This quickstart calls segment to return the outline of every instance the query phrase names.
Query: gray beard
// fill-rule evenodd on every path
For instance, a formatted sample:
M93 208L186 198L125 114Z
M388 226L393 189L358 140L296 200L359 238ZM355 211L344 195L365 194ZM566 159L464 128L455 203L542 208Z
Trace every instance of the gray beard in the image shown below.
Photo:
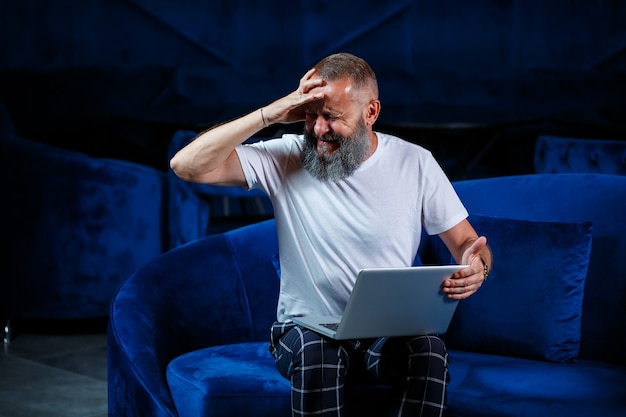
M305 170L319 180L327 182L338 182L352 175L364 160L370 149L369 133L364 122L361 120L350 135L343 137L334 133L332 134L324 135L326 139L333 141L338 141L339 147L334 154L328 154L324 152L318 154L317 149L317 135L312 131L308 131L305 127L304 135L306 139L301 157L302 164Z

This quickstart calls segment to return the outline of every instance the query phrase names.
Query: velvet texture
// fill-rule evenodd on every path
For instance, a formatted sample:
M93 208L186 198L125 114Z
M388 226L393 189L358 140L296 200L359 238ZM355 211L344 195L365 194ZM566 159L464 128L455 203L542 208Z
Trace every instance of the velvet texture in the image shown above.
M481 179L456 182L454 186L471 213L478 213L488 216L552 222L591 222L593 226L592 245L584 291L583 308L581 320L581 339L580 354L581 358L626 364L626 325L615 317L626 317L626 304L624 298L626 283L622 261L626 253L626 217L623 212L626 205L626 176L591 174L536 174L531 175Z
M285 416L290 414L290 383L277 372L273 358L268 351L268 342L254 342L211 347L181 355L172 361L167 368L167 380L180 417L215 416ZM347 416L384 416L391 400L391 391L389 387L374 385L367 382L351 380L347 385L345 410Z
M534 160L535 173L599 173L619 175L626 175L626 140L614 140L583 138L572 138L542 135L537 138L535 147Z
M579 360L574 363L556 363L504 356L450 350L451 379L448 393L450 416L468 417L501 416L518 416L523 417L556 416L579 417L602 416L620 417L626 415L626 368L611 364Z
M116 160L97 158L20 138L13 135L4 137L0 142L2 157L2 186L6 197L3 209L5 239L9 245L3 255L2 292L6 291L6 314L12 317L59 319L106 317L114 294L128 276L150 260L163 252L165 239L162 222L164 211L163 203L165 182L163 173L142 165Z
M155 259L129 278L120 289L111 306L108 337L109 416L175 416L176 412L166 379L166 368L169 362L180 355L210 346L253 341L268 342L270 326L274 319L278 292L278 279L270 258L277 250L274 221L268 221L223 234L213 235L179 247Z
M279 384L280 377L267 350L270 324L274 321L279 282L272 259L277 249L274 220L270 220L222 234L213 235L179 247L155 259L131 277L120 289L111 307L108 340L109 416L240 415L273 416L282 408L282 415L289 410L289 386L287 380ZM350 403L355 415L365 415L365 407L372 416L380 415L374 405L389 399L387 390L365 390L365 397L371 396L375 400L365 406L359 393L365 388L358 386L350 393L358 398ZM229 368L230 379L218 375L222 368ZM241 403L253 404L253 397L261 400L255 406L243 407ZM262 387L262 391L247 399L249 392ZM243 342L256 342L249 345L236 345ZM170 392L177 397L175 402ZM176 411L175 403L181 408Z
M2 153L2 188L9 197L3 208L5 223L4 232L11 243L1 256L7 272L0 276L0 318L76 319L108 316L111 301L117 289L129 276L150 260L169 249L210 234L211 202L190 185L176 177L171 170L160 170L130 162L95 157L18 137L9 114L0 101L0 145ZM182 134L185 141L191 138L191 134Z
M266 342L258 342L219 346L192 352L174 359L167 368L167 380L180 417L215 416L247 416L254 410L254 415L274 416L285 415L284 411L290 409L290 383L277 372Z
M185 244L153 260L131 277L120 289L111 307L108 341L109 412L111 416L289 415L288 381L280 381L267 350L268 329L275 316L275 305L279 281L274 260L277 250L274 221L268 221ZM471 213L537 222L592 223L592 247L586 279L582 315L580 358L565 363L451 349L449 404L450 416L626 415L626 367L622 364L624 357L624 325L617 317L624 317L623 296L626 292L618 254L626 254L626 227L622 209L626 203L626 177L589 174L557 174L508 177L457 182L455 187ZM384 405L389 393L385 388L364 385L359 387L351 386L346 407L359 406L347 415L385 415L371 406L377 394ZM515 300L517 291L493 294L499 306L511 299L511 307L529 308ZM419 251L425 265L435 260L430 236ZM519 237L501 230L502 239L508 237L501 250L516 245ZM497 279L504 266L496 260L497 270L484 289ZM543 235L547 242L555 236ZM539 250L533 256L544 256Z
M449 348L562 362L576 358L579 352L582 305L585 281L591 247L591 223L557 223L495 218L471 214L470 221L479 234L488 236L497 263L488 280L474 296L460 302L446 335L446 341Z

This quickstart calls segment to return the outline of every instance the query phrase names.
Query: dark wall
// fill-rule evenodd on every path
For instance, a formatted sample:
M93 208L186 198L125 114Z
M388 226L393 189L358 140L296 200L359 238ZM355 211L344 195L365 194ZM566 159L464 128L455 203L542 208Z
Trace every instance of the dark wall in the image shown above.
M162 149L172 130L181 127L201 128L254 109L295 88L302 73L325 55L338 51L350 51L367 59L379 76L383 109L379 124L390 129L410 129L412 134L436 147L442 137L450 141L450 124L481 138L480 147L494 151L494 137L528 138L540 133L626 138L626 1L521 0L354 1L322 0L227 1L101 0L70 1L0 0L0 93L20 133L69 146L89 146L105 153L117 145L134 158Z

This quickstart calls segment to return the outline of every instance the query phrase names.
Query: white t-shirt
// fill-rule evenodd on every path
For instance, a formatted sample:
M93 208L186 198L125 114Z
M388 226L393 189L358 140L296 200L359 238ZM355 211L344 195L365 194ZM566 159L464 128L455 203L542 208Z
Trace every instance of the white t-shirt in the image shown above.
M281 282L277 313L277 321L286 322L293 316L326 314L337 315L343 312L359 270L364 267L411 266L418 249L423 224L428 234L437 234L447 230L466 218L468 214L445 174L430 152L419 146L387 134L377 133L378 139L377 150L351 176L337 183L320 181L303 169L300 157L305 138L301 135L286 134L281 138L239 146L237 150L249 188L259 188L268 194L273 204L277 228L281 270Z

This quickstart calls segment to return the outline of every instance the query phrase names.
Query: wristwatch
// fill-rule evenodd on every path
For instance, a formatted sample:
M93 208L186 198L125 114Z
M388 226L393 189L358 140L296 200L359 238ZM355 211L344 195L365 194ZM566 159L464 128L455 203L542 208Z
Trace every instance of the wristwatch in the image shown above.
M484 282L487 278L489 274L489 269L487 264L485 260L481 257L480 258L480 259L483 265L483 280Z

